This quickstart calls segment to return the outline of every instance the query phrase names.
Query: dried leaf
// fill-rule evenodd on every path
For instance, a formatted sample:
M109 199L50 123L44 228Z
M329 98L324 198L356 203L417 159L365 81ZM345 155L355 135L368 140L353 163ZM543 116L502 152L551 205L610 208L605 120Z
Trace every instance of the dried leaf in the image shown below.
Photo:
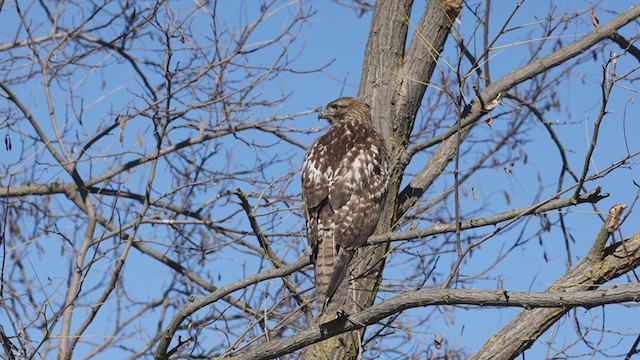
M434 334L434 344L436 348L436 349L441 350L442 348L442 343L441 339L438 338L437 335Z
M124 146L124 132L126 124L125 118L123 117L122 116L119 120L119 125L121 129L119 140L122 146L123 144Z
M484 110L487 111L487 112L492 110L500 103L501 99L502 93L498 93L498 94L495 99L492 100L485 105Z
M503 190L503 194L505 198L505 200L508 206L509 205L511 204L511 200L510 196L507 192Z
M13 150L12 149L12 145L11 138L10 139L9 134L6 134L5 137L5 147L7 151Z
M590 18L593 25L597 28L599 28L599 20L597 17L593 8L592 8L588 11L590 11Z
M492 119L493 121L491 113L488 113L487 116L487 120L486 118L485 122L490 128L492 128Z
M523 149L521 154L523 158L523 163L526 164L528 163L528 155Z
M541 222L542 229L546 232L549 232L551 229L551 224L547 216L546 215L542 217Z
M477 201L478 199L478 197L475 187L472 187L472 193L474 201Z
M504 171L508 174L510 175L512 174L512 170L510 168L506 167L504 167Z
M144 147L144 142L142 137L138 131L137 133L137 138L138 144L142 147Z
M10 232L11 232L13 236L18 237L20 237L22 234L21 229L16 221L9 221L8 223Z

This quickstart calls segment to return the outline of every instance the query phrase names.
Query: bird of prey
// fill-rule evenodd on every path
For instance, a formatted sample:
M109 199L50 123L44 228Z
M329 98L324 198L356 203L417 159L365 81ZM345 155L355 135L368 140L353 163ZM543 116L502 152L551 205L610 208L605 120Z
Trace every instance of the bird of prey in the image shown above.
M349 265L357 249L363 246L375 230L384 206L389 184L389 157L383 137L377 132L373 125L369 106L364 101L351 97L342 97L328 104L326 108L320 112L319 117L328 120L331 124L330 130L314 142L305 157L302 167L302 209L307 222L307 233L315 265L316 299L319 307L323 308L330 302L349 270Z

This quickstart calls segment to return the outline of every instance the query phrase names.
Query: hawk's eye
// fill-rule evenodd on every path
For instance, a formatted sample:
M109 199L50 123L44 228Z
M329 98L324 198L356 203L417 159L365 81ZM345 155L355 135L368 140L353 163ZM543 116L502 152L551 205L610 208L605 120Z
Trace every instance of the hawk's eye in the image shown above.
M328 107L329 109L333 110L337 110L337 105L333 104L329 104Z

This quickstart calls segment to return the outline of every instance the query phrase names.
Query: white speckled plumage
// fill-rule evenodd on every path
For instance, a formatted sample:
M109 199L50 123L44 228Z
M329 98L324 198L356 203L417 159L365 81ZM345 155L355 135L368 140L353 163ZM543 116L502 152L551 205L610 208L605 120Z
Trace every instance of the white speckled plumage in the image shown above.
M363 246L368 238L374 232L382 210L388 189L389 169L389 159L384 140L372 125L370 110L367 104L358 99L346 97L332 101L319 116L329 120L333 125L327 133L316 140L305 157L302 168L302 189L303 213L307 221L307 231L315 262L316 280L316 296L319 307L330 301L348 271L348 266L357 248Z

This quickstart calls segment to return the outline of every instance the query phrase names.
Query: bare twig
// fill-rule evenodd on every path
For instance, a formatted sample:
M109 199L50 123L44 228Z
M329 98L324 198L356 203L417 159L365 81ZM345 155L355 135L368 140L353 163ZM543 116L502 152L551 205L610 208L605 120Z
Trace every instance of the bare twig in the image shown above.
M260 228L247 197L240 189L236 189L236 196L241 200L241 205L248 217L252 228L257 239L274 268L280 268L283 266L281 262L272 250L267 237ZM311 311L310 302L308 299L303 299L298 288L292 283L288 277L283 277L282 279L286 287L291 295L302 308L305 314L309 326L314 323L313 316Z
M311 263L309 256L302 256L293 263L279 268L274 268L264 272L249 276L239 281L224 287L200 299L194 299L186 304L182 308L171 321L167 327L155 353L155 359L166 359L168 347L177 329L187 317L206 306L237 290L244 288L252 284L269 279L283 277L301 269Z

